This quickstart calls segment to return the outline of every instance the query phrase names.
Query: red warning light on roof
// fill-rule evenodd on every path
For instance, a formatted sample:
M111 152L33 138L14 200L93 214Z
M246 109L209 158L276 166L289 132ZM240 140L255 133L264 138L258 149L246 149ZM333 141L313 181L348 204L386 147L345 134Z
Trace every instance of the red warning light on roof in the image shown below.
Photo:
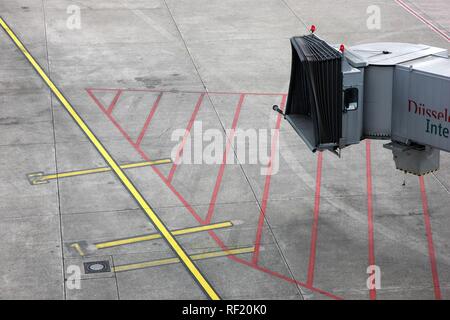
M315 25L311 25L310 29L311 33L314 33L316 30L316 26Z
M343 43L342 45L341 43L339 51L340 50L343 54L345 50L345 47Z

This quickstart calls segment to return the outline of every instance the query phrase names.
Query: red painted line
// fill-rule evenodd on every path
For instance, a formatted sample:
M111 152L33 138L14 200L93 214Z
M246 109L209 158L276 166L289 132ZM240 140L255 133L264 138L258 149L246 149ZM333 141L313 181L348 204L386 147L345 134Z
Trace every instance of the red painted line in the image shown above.
M252 261L253 265L257 265L259 260L261 242L264 223L268 200L269 198L270 183L271 183L273 165L274 157L276 150L279 135L279 131L281 124L281 114L278 114L276 124L274 136L272 137L271 148L270 164L267 170L264 189L259 220L258 223L255 242L255 250L253 254ZM285 106L287 97L286 95L283 95L282 100L280 105L280 109L283 110Z
M371 141L366 139L366 162L367 196L368 218L368 227L369 259L369 265L374 267L375 263L375 257L374 236L373 213L373 197L372 182L371 159ZM369 291L371 300L376 300L376 290L377 289L373 288Z
M258 271L265 273L273 277L278 278L287 282L301 286L312 291L328 297L337 300L343 300L343 298L321 289L320 289L308 284L289 277L259 265L256 265L252 262L243 259L233 255L228 256L229 259ZM217 235L213 230L207 231L220 247L224 251L230 250Z
M189 136L193 125L203 101L205 94L201 93L199 98L192 113L187 127L185 131L185 134L177 152L175 161L174 162L168 176L168 181L171 182L175 173L186 142Z
M111 114L117 103L123 91L124 90L119 89L116 94L110 105L107 110L108 114Z
M216 91L186 91L170 90L148 89L124 88L119 89L115 88L86 88L86 90L97 91L115 91L120 90L130 92L152 92L175 93L190 93L194 94L217 95L239 95L243 94L245 95L266 96L278 96L287 95L287 93L260 92L230 92L222 91L224 92Z
M313 222L311 234L311 242L308 272L307 284L311 286L313 285L314 277L315 264L316 252L317 241L318 229L318 224L320 204L321 180L322 175L323 153L319 152L318 156L316 178L316 185Z
M157 98L153 105L149 114L141 131L136 141L136 145L140 145L144 136L153 117L155 113L163 94L164 93L160 93Z
M106 115L109 115L108 112L109 107L107 108L101 103L93 93L91 89L86 89L86 90L88 94L99 107Z
M431 224L428 206L428 201L425 187L424 176L419 176L421 195L423 208L423 212L427 238L429 255L433 281L435 297L436 300L441 300L441 294L440 285L437 267L435 252L433 240Z
M449 42L450 42L450 36L448 35L442 30L420 14L403 1L401 0L396 0L394 1L398 4L411 14L417 18L425 24L431 29L442 37Z
M235 132L240 114L241 109L245 98L245 94L241 94L238 102L236 108L234 116L230 133L230 137L228 138L226 147L223 156L222 163L219 169L212 195L209 206L206 218L205 219L206 224L209 224L212 218L214 212L218 194L220 189L221 184L227 161L228 154L230 150L235 134Z
M228 256L228 258L238 263L240 263L254 269L290 283L296 284L312 291L337 300L342 300L342 298L326 291L309 285L284 275L260 266L257 266L247 261L234 256ZM112 115L106 113L106 109L95 96L90 89L85 89L89 95L106 116L121 133L124 137L135 149L145 161L151 161L151 159L139 146L135 144L131 138L115 119ZM154 171L181 202L192 216L200 224L206 224L204 220L198 215L194 209L174 187L156 166L149 167ZM223 242L214 231L208 231L208 232L214 241L220 246L222 250L229 250L227 246Z
M230 260L231 259L237 262L245 265L253 269L260 271L277 278L281 279L290 283L296 284L300 286L328 297L337 300L343 300L343 298L333 294L321 289L311 286L307 284L294 279L273 271L264 267L258 265L254 265L253 263L247 261L236 257L230 256Z
M150 157L141 149L139 145L136 144L128 134L116 120L113 116L107 113L105 108L101 103L89 89L87 89L87 92L102 111L124 137L130 145L132 145L138 153L139 153L143 160L148 161L152 161ZM152 165L151 168L162 180L166 185L179 199L185 207L194 217L199 223L204 224L202 219L195 211L192 207L173 186L167 179L159 169Z

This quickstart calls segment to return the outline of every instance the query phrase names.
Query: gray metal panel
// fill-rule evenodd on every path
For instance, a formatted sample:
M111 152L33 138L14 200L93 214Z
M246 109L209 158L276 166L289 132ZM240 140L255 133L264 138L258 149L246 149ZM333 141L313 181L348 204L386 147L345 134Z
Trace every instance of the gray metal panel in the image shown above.
M344 51L344 55L346 59L350 65L356 68L360 68L368 66L368 63L366 59L360 55L355 51L353 51L350 49L351 50L346 50Z
M408 61L413 60L432 55L438 55L444 57L448 57L448 50L419 44L397 43L384 42L386 43L374 43L358 45L354 46L349 49L353 55L357 56L356 62L362 60L366 60L369 65L376 65L385 66L394 65ZM347 57L351 59L351 54Z
M436 56L429 56L419 59L403 63L400 65L408 68L412 68L416 71L420 71L420 72L432 75L446 78L450 78L450 59Z
M314 131L314 125L311 119L302 115L295 114L293 115L286 115L286 119L292 126L297 133L302 139L311 151L316 152L317 148L316 143L316 139ZM314 142L314 146L312 143L310 142Z
M420 70L415 70L415 65L408 67L400 65L396 67L395 74L395 81L392 123L392 130L393 138L401 141L407 139L422 144L427 145L450 152L450 77L445 77L450 67L450 59L445 63L441 60L437 63L443 70L438 74L430 73L436 71L433 65L430 69L424 69L424 64L419 61L418 64Z
M344 90L353 87L358 89L358 109L356 110L348 111L343 114L342 121L342 138L340 143L342 147L352 144L358 144L363 136L363 121L364 107L363 103L364 93L364 69L360 70L352 67L345 61L343 64L343 82Z
M384 66L370 66L365 69L365 73L364 77L365 81L364 92L364 134L366 137L379 138L383 139L390 137L391 133L392 96L393 84L393 75L394 67Z

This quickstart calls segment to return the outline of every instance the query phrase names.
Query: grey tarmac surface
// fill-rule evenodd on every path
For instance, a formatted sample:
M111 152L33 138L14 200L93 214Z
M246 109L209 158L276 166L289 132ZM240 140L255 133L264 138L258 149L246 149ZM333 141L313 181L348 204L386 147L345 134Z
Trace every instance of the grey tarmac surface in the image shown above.
M422 43L450 49L450 8L447 0L315 0L161 0L137 1L1 0L0 13L120 165L172 157L179 141L172 138L173 132L201 124L204 132L211 129L274 129L278 118L271 105L280 104L288 89L291 57L289 37L307 33L310 25L315 23L318 35L331 43L350 45L368 42L391 41ZM158 232L112 171L51 180L43 184L31 185L26 175L32 173L53 174L108 166L5 33L0 31L0 299L207 299L185 268L178 263L114 272L115 267L175 257L174 253L162 239L98 249L96 244ZM317 201L318 154L312 154L288 124L282 120L279 143L279 170L267 179L264 164L250 164L234 145L228 154L235 164L165 164L126 169L126 173L171 231L199 226L205 223L231 222L233 226L176 236L182 247L192 255L222 250L220 243L232 249L258 247L258 254L248 253L199 260L195 263L223 299L371 299L366 283L371 244L369 239L366 142L343 150L342 158L324 152L321 173L320 206ZM383 141L370 141L374 246L373 257L381 272L381 288L376 291L376 299L450 299L450 154L441 154L441 170L424 178L428 210L424 210L419 178L395 170L391 152L382 147ZM108 261L111 272L85 274L84 262ZM67 25L70 5L81 9L81 29L71 29ZM380 29L367 28L371 5L380 8ZM80 289L72 289L72 270L81 269ZM427 216L430 220L435 260L430 255L430 235L427 231Z

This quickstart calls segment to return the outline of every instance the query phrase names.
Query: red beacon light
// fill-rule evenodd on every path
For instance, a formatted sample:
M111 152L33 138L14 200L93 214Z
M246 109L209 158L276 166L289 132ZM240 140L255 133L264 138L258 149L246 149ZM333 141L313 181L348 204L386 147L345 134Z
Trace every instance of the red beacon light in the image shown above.
M310 29L311 33L314 33L316 30L316 26L315 25L311 25Z
M341 44L339 49L343 54L345 50L345 48L344 44Z

